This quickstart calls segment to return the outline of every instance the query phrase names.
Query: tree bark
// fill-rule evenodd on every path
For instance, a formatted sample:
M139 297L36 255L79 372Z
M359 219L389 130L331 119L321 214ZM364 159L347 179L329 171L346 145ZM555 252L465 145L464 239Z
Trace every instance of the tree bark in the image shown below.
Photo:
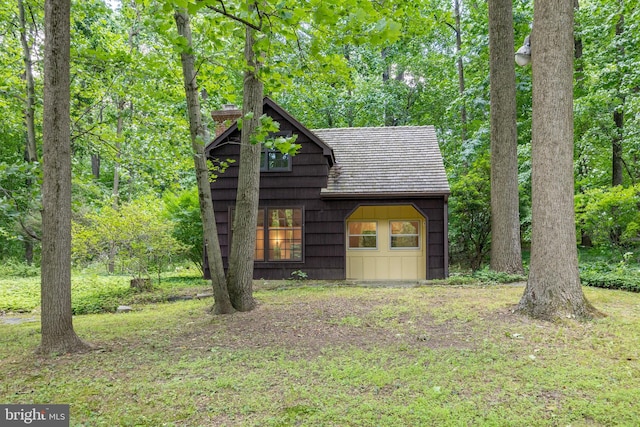
M511 0L489 0L490 80L490 118L491 140L491 210L492 214L491 263L492 270L514 274L524 273L522 263L520 233L516 112L516 86L514 64L514 39L512 5Z
M532 241L530 271L527 285L518 307L518 312L538 318L551 320L566 317L591 318L596 312L586 299L582 291L578 268L574 205L573 150L573 0L537 0L534 9L534 19L532 37L533 96L532 131Z
M239 166L239 174L235 214L233 221L233 235L229 260L228 279L231 300L235 308L240 311L251 311L255 306L252 290L256 235L257 214L259 205L260 166L261 144L252 142L252 137L260 122L260 118L263 113L263 98L264 94L263 83L259 80L258 75L260 64L257 60L253 48L255 40L255 30L246 25L245 52L245 58L247 65L244 76L243 111L243 117L241 133L241 146Z
M33 69L30 46L27 39L27 30L25 12L23 0L18 0L19 9L20 31L20 37L23 50L23 58L25 66L25 79L26 87L25 108L24 110L27 135L26 146L26 160L29 162L37 162L38 158L36 145L35 124L34 114L35 112L35 88L33 76Z
M70 0L46 0L45 5L44 101L43 126L43 175L42 198L42 223L43 227L41 281L41 341L39 352L47 354L81 351L90 348L75 333L72 323L71 290L71 158L70 135Z
M214 305L211 311L216 314L226 314L234 312L228 292L218 237L209 179L209 171L204 150L205 130L201 116L196 75L194 64L195 58L191 52L192 38L189 17L186 11L176 11L174 16L179 34L187 40L187 50L181 51L181 58L190 129L190 134L193 152L198 189L201 219L203 224L203 238L207 255L208 265L211 275L214 298Z
M454 0L454 13L455 23L456 45L457 64L459 85L459 94L462 99L460 108L461 130L461 140L463 144L466 139L467 133L467 112L464 98L465 90L465 86L464 67L462 57L461 25L460 1L458 0Z
M20 32L20 37L23 53L23 59L25 67L24 79L26 92L24 110L26 134L25 155L25 160L30 163L38 162L35 128L35 88L33 76L33 67L30 47L27 36L27 25L23 0L18 0ZM24 233L24 258L27 265L32 265L33 261L34 245L33 239L26 233ZM29 178L26 184L29 188L34 184Z
M116 154L114 164L114 171L112 191L112 207L115 211L119 209L120 170L121 152L121 141L123 129L123 113L126 102L123 100L118 100L117 105L118 115L116 125L116 140L115 144ZM108 273L113 274L115 270L115 258L117 254L117 249L115 244L111 242L109 247L108 260Z

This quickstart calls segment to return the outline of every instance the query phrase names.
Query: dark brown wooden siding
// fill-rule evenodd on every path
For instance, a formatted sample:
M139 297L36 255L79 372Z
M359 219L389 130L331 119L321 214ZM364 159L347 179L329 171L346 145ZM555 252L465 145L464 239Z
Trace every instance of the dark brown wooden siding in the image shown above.
M404 198L377 200L333 199L322 199L319 192L326 186L329 169L328 159L323 155L322 148L298 132L296 128L273 110L265 106L265 113L270 115L280 123L281 131L289 130L299 135L297 142L303 146L298 154L292 158L292 170L288 172L262 172L260 187L260 207L301 207L304 211L303 240L303 260L299 262L256 262L254 268L254 279L283 279L291 277L291 273L298 270L304 271L311 279L335 280L344 279L346 274L345 220L360 205L414 205L428 220L428 248L427 279L443 278L446 274L445 259L445 237L444 197L422 198ZM220 242L225 268L228 264L228 259L231 227L229 223L230 212L235 203L238 172L239 132L230 135L231 141L220 144L214 149L210 157L222 160L232 159L236 161L211 186Z

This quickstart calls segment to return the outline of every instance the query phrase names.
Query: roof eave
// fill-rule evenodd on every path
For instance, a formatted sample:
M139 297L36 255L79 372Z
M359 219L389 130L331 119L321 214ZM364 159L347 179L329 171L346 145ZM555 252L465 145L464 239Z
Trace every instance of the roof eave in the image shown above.
M321 199L376 199L380 200L387 199L410 198L435 198L444 197L446 202L450 194L450 191L418 192L361 192L357 193L353 192L335 192L321 191Z

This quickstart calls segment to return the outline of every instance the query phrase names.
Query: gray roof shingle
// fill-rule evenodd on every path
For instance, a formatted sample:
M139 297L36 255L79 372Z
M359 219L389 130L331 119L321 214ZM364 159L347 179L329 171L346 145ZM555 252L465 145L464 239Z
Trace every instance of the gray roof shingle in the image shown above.
M393 193L406 194L449 194L450 190L436 136L434 126L402 126L400 127L378 127L356 128L320 129L311 131L333 149L336 163L330 170L327 188L322 190L323 195L389 194Z

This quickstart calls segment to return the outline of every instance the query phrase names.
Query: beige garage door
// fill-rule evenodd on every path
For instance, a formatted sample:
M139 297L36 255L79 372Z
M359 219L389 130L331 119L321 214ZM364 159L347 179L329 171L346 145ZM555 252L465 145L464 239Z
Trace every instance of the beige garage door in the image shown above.
M346 256L347 270L347 279L356 280L418 280L426 278L426 219L412 206L364 206L357 209L347 220L347 252Z

